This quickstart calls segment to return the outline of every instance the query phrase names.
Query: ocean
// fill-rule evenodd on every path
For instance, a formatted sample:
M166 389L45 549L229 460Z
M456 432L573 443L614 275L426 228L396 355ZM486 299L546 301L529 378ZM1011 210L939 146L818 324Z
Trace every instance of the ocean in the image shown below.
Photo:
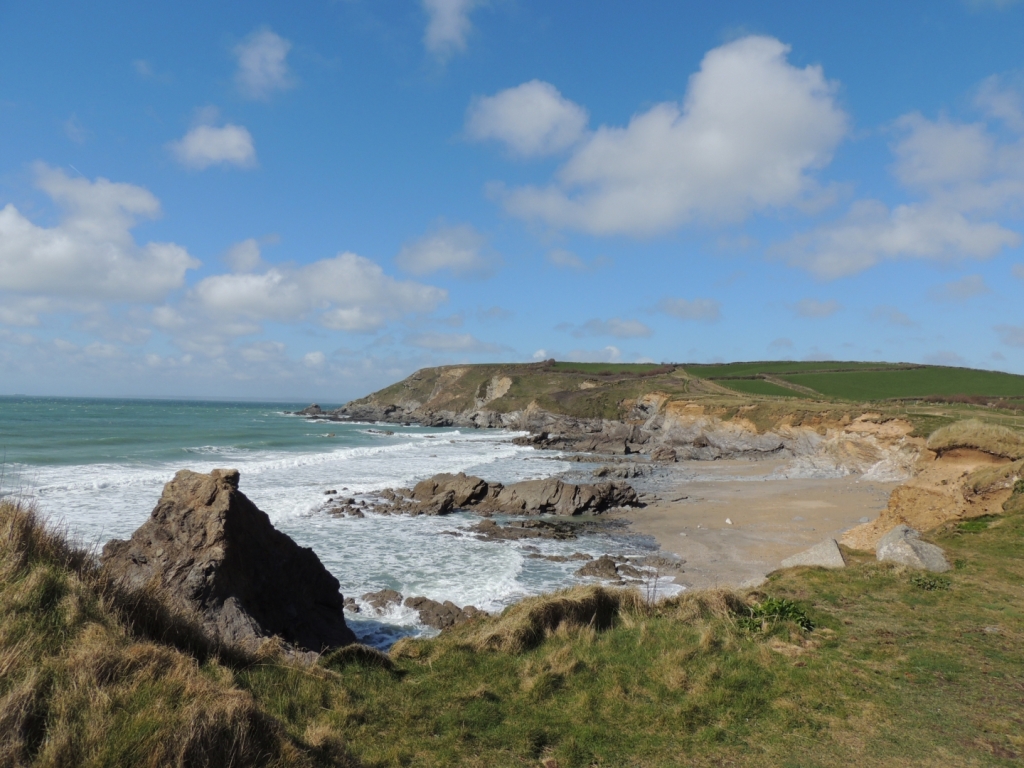
M550 591L581 581L573 573L580 562L556 563L529 554L642 554L654 548L653 543L615 528L567 541L482 542L473 537L445 535L474 525L480 518L464 512L442 517L377 516L337 518L324 511L327 489L354 498L390 487L407 487L438 472L465 472L505 483L580 470L558 453L513 445L514 433L502 430L464 430L314 421L288 413L305 407L303 403L277 403L0 397L0 494L32 500L40 511L85 546L98 549L111 538L128 538L153 510L163 486L181 468L205 473L215 468L237 468L241 474L240 488L284 533L313 550L339 581L346 597L386 588L494 612L526 596ZM398 606L383 616L347 614L348 623L363 641L383 648L405 635L431 634L412 610ZM675 590L667 581L659 586L662 593Z

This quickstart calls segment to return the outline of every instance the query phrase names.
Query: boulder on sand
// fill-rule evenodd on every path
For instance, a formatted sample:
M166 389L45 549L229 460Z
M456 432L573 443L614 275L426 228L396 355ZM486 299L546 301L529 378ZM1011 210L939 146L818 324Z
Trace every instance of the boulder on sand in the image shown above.
M846 562L837 542L830 538L809 549L782 560L781 565L784 568L800 566L814 566L834 569L846 567Z
M152 588L181 609L198 613L207 631L223 641L255 648L264 637L277 636L301 650L318 652L356 642L355 634L346 625L343 612L344 600L337 580L326 570L312 549L300 547L288 536L274 528L267 515L238 490L239 471L221 469L205 475L182 469L166 487L148 521L135 531L130 540L112 540L102 550L102 567L106 574L133 589Z
M944 572L952 569L941 547L920 540L918 531L903 524L892 529L879 541L876 551L876 559L881 562L894 562L909 567L935 572Z

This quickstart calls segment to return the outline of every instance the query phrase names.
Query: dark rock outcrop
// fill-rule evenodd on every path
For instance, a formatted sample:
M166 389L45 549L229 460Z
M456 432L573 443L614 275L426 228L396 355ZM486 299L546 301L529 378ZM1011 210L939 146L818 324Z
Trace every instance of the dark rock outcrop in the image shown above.
M370 604L376 611L381 612L387 610L390 606L401 604L402 600L402 595L395 590L385 588L375 592L367 593L362 595L361 599Z
M524 481L505 486L461 473L457 475L442 473L420 482L412 489L388 489L381 494L382 501L372 508L375 512L395 514L446 514L456 509L467 509L480 514L509 514L518 515L549 514L571 516L587 513L596 514L618 507L639 506L640 502L634 489L625 482L605 482L593 484L571 484L554 478Z
M295 412L295 415L306 416L322 416L324 413L320 406L314 403L299 411Z
M356 638L345 622L343 612L344 600L337 581L324 567L312 549L300 547L290 537L275 529L267 515L238 490L238 470L215 470L208 475L182 469L165 487L160 500L148 519L128 541L112 540L102 550L102 568L107 575L135 589L153 588L181 609L198 613L207 631L221 640L254 648L264 637L277 636L295 648L317 652L354 643Z
M578 537L571 525L562 523L553 523L541 520L515 521L503 526L499 525L492 520L487 519L468 529L474 533L478 539L486 541L512 541L526 539L535 539L572 540Z
M461 608L450 601L438 602L425 597L410 597L405 599L404 605L417 611L421 622L426 625L441 630L462 623L478 616L485 616L489 614L472 606Z

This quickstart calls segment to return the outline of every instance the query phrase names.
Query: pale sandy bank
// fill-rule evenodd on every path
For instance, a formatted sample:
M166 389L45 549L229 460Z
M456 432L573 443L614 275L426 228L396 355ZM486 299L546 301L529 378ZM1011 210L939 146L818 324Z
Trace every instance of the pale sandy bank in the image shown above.
M646 507L624 513L634 532L653 536L664 551L674 553L686 561L676 581L691 588L754 585L779 566L782 560L827 538L839 539L844 531L878 517L896 484L868 482L858 475L824 479L774 479L771 474L786 467L786 461L723 460L712 462L687 462L674 465L668 479L662 481Z

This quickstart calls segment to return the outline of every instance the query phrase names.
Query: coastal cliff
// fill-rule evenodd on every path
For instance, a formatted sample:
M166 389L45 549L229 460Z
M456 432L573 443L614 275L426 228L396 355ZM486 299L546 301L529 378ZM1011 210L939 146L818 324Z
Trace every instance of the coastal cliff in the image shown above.
M307 409L302 414L315 418L469 428L502 428L530 433L516 441L544 448L615 455L646 454L661 460L778 456L801 458L804 471L823 473L869 473L874 479L897 480L908 478L925 445L911 422L875 408L827 401L790 400L744 396L692 375L680 366L650 366L644 371L625 370L594 373L549 361L541 364L456 366L423 369L396 384L329 412Z

